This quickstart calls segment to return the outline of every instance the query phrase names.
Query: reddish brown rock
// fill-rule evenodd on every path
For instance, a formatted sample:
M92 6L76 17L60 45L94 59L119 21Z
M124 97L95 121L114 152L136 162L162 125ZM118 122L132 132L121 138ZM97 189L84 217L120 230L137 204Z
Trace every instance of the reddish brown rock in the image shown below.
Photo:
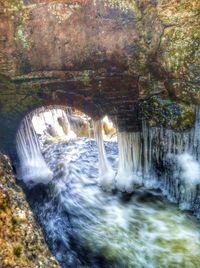
M58 268L59 266L49 251L45 242L40 228L36 222L24 195L21 189L16 184L10 161L6 156L0 154L0 245L1 243L0 252L0 268L12 268L17 267L22 268L26 267L33 268L44 268L49 267L54 268Z

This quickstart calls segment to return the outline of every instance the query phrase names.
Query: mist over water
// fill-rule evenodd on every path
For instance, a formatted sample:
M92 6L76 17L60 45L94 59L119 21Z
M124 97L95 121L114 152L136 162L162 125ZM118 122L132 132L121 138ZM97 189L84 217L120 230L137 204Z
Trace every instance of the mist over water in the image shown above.
M125 267L137 268L148 267L200 267L200 225L193 216L178 209L177 205L171 203L161 196L161 192L141 187L135 190L133 194L122 193L115 190L111 192L105 192L98 184L99 173L98 168L98 153L96 141L86 138L79 138L68 142L49 144L44 146L43 153L47 164L53 172L53 180L47 185L39 184L30 189L26 189L27 196L38 221L42 227L49 246L63 268L88 267L96 268L105 267L114 267L118 268ZM109 162L116 173L118 165L118 151L116 142L106 142L106 150Z

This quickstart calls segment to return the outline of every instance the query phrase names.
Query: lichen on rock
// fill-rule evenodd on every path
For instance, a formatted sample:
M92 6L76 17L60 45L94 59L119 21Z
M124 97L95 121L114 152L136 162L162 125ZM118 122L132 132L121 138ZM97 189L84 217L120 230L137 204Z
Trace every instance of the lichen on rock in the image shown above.
M10 161L8 157L0 153L0 246L0 268L12 268L16 267L19 268L47 268L45 267L55 268L59 267L59 265L51 254L45 242L40 228L36 222L29 206L27 202L24 194L21 189L16 183Z
M189 129L194 125L195 117L195 113L194 106L188 105L182 102L183 103L173 101L168 98L162 98L158 96L154 96L147 100L140 103L140 113L142 118L145 118L150 126L161 126L178 131L181 131Z

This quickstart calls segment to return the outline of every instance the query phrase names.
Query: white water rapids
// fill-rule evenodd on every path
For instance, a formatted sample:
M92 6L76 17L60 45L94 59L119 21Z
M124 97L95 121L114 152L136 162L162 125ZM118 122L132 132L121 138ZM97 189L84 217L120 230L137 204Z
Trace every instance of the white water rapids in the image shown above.
M132 268L167 267L198 267L200 263L200 237L199 224L194 217L179 210L176 205L168 202L159 191L148 190L143 187L135 191L133 195L117 192L104 192L98 185L98 154L95 141L87 139L78 139L68 143L47 145L45 149L44 155L47 162L54 174L53 180L47 185L40 184L34 188L26 189L27 196L33 210L45 234L49 246L63 268L115 268L128 267ZM117 143L107 142L106 147L108 158L115 171L117 167Z
M199 155L199 113L197 109L197 118L195 128L186 133L174 133L173 131L155 128L150 128L144 123L142 133L118 133L118 147L116 142L103 142L100 121L94 123L96 142L92 139L86 138L67 139L47 143L40 137L43 144L39 147L39 141L27 119L23 123L17 137L18 152L21 163L21 170L19 174L25 183L24 188L31 206L44 232L48 245L59 262L62 268L115 268L128 267L132 268L183 267L200 267L200 224L190 213L179 210L178 205L168 202L163 193L172 201L179 204L181 208L193 210L198 217L200 209L198 190L200 180ZM29 165L31 159L40 159L36 161L37 170L34 170L34 165ZM27 180L27 166L30 175ZM34 187L30 188L30 181ZM106 187L110 191L103 191ZM44 180L46 174L48 180Z

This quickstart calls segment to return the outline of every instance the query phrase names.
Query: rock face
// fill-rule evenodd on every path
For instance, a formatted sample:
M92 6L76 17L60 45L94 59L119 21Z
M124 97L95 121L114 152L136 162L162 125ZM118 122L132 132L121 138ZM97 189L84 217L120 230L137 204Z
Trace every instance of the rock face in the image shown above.
M95 0L22 0L18 1L0 0L0 130L1 149L6 149L13 146L12 142L19 123L28 112L38 107L53 104L70 105L95 118L101 117L106 114L117 118L117 123L120 130L135 131L140 130L140 122L138 115L140 102L147 101L153 96L157 95L164 100L160 104L172 101L177 108L185 106L184 112L191 110L191 104L200 104L199 50L200 26L199 16L200 6L199 0L185 0L181 1L169 0L107 0L103 1ZM144 116L151 117L151 110L142 110ZM195 120L191 118L191 123Z
M41 231L35 220L23 193L18 185L17 187L9 159L4 155L0 154L0 246L0 267L2 268L13 267L26 268L59 267L59 266L49 251L45 242Z
M194 124L195 114L195 110L193 106L190 106L185 104L181 102L181 103L174 101L168 98L162 98L159 96L153 96L147 100L140 103L140 111L141 117L145 117L146 121L147 121L149 126L155 127L157 126L158 127L162 126L166 128L175 130L176 131L182 131L187 130L192 128Z

